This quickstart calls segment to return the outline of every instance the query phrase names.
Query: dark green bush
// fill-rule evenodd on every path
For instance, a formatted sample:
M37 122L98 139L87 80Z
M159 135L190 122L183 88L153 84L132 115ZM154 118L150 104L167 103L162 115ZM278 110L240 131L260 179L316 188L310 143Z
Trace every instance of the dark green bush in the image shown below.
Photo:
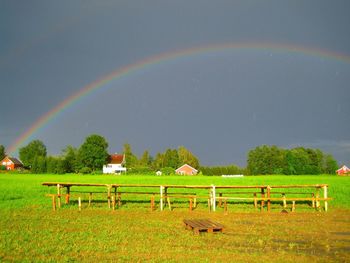
M83 174L89 174L93 171L88 167L84 167L80 169L80 173Z
M175 169L171 167L165 167L161 169L162 174L165 175L170 175L175 174Z
M139 174L143 175L148 174L155 174L155 173L150 167L144 166L136 166L138 167L134 167L127 169L127 173L135 174Z

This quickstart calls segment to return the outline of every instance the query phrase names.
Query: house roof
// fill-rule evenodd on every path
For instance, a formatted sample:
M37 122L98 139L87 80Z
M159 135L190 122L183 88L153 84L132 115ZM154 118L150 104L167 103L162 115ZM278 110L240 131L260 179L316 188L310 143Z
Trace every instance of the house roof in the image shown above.
M347 166L343 165L342 167L337 170L337 172L340 171L350 171L350 170Z
M110 159L109 164L121 164L123 163L125 159L124 158L124 154L112 154L111 156L110 154Z
M16 158L7 156L2 160L8 159L9 160L16 165L23 165L23 163L19 160Z
M180 170L185 167L188 167L193 170L197 172L198 172L198 170L187 164L185 164L183 165L174 171L176 172Z

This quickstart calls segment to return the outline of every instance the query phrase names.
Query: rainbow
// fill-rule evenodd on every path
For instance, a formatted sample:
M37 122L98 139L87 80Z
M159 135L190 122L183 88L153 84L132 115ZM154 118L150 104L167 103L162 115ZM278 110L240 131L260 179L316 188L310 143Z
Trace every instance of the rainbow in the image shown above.
M319 57L327 59L336 60L343 62L350 63L350 56L342 53L316 48L310 48L301 46L286 44L254 43L231 43L227 44L217 44L192 48L177 50L160 54L146 58L136 62L117 69L109 74L104 76L101 78L96 80L82 88L79 91L68 97L38 119L12 143L7 150L8 154L13 154L17 149L27 141L39 130L58 115L65 109L69 107L77 101L90 94L96 90L104 87L108 83L131 74L143 68L178 58L192 56L205 53L227 50L237 50L241 51L248 50L268 51L273 52L305 54L305 55Z

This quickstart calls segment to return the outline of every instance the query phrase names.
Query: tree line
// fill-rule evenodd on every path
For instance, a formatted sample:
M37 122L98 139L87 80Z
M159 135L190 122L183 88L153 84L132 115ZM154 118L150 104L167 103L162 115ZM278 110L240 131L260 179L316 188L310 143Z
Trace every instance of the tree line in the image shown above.
M280 148L276 146L271 146L263 145L255 148L248 152L247 167L247 172L252 175L263 174L261 175L270 174L283 174L287 175L308 174L334 174L337 167L337 163L332 155L323 153L322 150L300 147L289 149Z
M76 148L70 145L63 149L59 156L48 156L45 144L39 140L34 140L30 142L26 146L19 148L19 157L25 167L33 173L50 173L54 174L75 173L86 173L100 172L103 166L109 162L108 143L104 137L96 134L88 136L80 147ZM148 150L145 150L139 159L133 152L130 144L124 143L122 152L125 156L126 164L129 171L135 173L145 173L160 170L167 174L172 174L180 166L186 163L197 169L199 168L199 159L190 151L181 145L178 149L167 149L163 152L157 153L155 157L151 156ZM5 156L5 148L0 144L0 156L2 160Z
M200 171L205 175L212 176L231 175L246 174L246 169L233 164L232 165L222 166L202 166L200 167Z
M332 155L323 153L321 150L317 149L298 147L291 149L286 149L275 146L261 145L249 151L247 158L247 167L243 168L233 164L225 166L200 166L199 158L189 150L183 146L177 148L169 148L162 152L157 153L154 157L150 155L149 151L145 150L139 158L133 152L130 144L124 143L122 152L125 156L127 168L129 172L142 174L149 173L160 170L165 174L173 174L177 168L184 164L188 164L195 168L205 175L242 174L254 175L281 174L289 175L304 174L333 174L337 168L337 163ZM108 143L104 137L96 134L88 136L80 147L76 148L70 145L63 149L59 156L48 156L46 147L42 141L38 140L33 140L27 145L19 149L19 157L23 164L27 168L33 173L51 173L55 174L74 173L84 173L100 172L103 166L109 162ZM4 145L0 145L0 160L4 158L6 154Z

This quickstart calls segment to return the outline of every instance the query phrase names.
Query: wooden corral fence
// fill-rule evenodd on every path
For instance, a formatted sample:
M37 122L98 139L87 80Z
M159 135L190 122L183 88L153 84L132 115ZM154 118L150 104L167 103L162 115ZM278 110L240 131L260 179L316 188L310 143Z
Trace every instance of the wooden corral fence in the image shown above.
M142 196L143 201L147 197L150 201L150 209L153 211L156 207L156 199L159 199L159 208L162 212L166 206L172 211L171 200L187 199L189 203L189 210L196 208L198 199L207 200L209 211L216 211L217 206L221 207L224 206L224 211L227 212L227 204L229 201L246 202L253 202L255 208L260 207L261 211L266 207L267 211L271 211L271 204L276 203L282 204L283 208L287 208L287 202L292 204L291 210L295 211L296 202L309 202L313 208L320 210L322 202L324 211L328 211L328 201L332 199L328 197L328 184L306 185L273 185L237 186L227 185L223 186L207 185L158 185L136 184L99 184L77 183L51 182L44 182L42 186L54 187L57 189L56 193L47 194L52 200L52 206L54 210L62 205L62 197L68 205L73 192L78 198L78 205L81 210L81 194L89 194L89 207L95 194L102 194L106 196L108 207L113 209L122 205L122 196L134 196L138 198ZM71 191L72 187L83 189L86 191ZM65 188L65 193L61 190ZM94 190L86 190L90 188ZM94 189L102 189L97 191Z

